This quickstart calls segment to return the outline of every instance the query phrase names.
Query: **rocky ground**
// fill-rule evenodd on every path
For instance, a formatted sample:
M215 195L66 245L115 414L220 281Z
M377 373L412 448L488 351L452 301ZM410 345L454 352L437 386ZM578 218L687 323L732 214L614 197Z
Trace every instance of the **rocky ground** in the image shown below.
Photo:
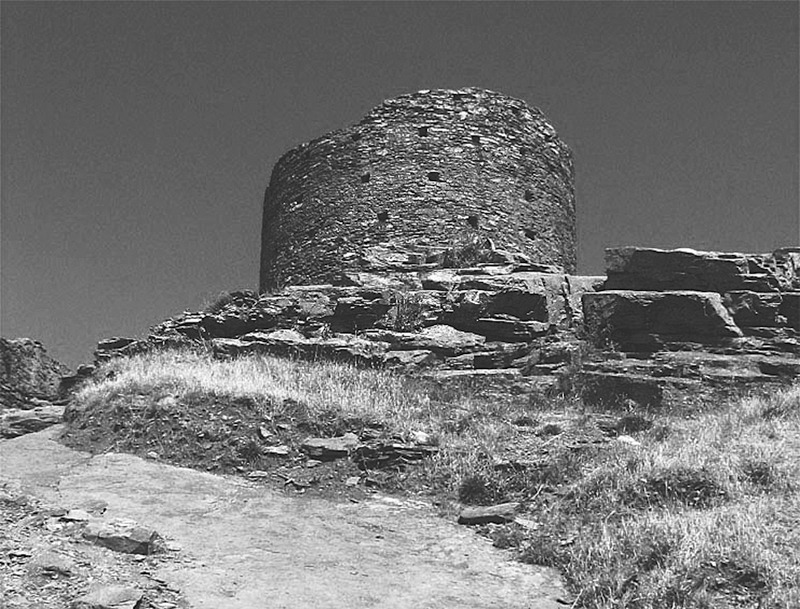
M159 538L149 539L151 533L145 529L137 530L122 523L105 522L103 516L107 506L103 501L86 501L71 509L47 503L22 489L19 481L6 479L0 482L0 519L3 528L0 537L0 581L2 587L3 607L10 609L36 608L43 609L70 607L76 609L170 609L187 606L179 591L155 575L156 570L165 564L182 560L177 547Z
M0 443L0 459L6 471L14 471L17 486L7 484L4 503L11 526L4 542L4 596L7 607L143 608L205 607L388 607L429 606L551 608L567 605L567 598L554 572L517 563L466 529L438 518L425 502L399 499L376 493L362 501L331 501L276 492L262 483L187 470L122 454L90 455L70 450L51 440L60 431L59 427ZM55 499L65 506L84 505L80 508L46 508L46 501ZM132 548L155 553L130 554Z

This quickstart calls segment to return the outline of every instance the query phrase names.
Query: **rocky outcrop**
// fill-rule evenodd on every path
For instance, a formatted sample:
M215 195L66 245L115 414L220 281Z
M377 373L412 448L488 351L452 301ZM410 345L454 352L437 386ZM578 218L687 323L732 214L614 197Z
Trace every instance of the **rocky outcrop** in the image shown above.
M597 330L599 339L612 335L628 352L645 345L671 348L671 343L725 344L743 350L785 351L798 353L798 336L800 332L800 248L781 248L770 254L750 254L703 252L688 249L666 250L627 247L606 250L608 278L601 293L584 297L585 309L590 316L589 327ZM742 337L746 340L731 340Z
M9 339L0 338L0 409L14 408L28 409L57 398L61 378L69 373L68 368L48 356L41 343L27 338Z
M97 360L173 345L207 344L219 356L261 353L287 357L344 361L366 366L394 368L408 371L509 369L517 375L533 343L549 344L558 333L577 333L582 322L581 295L602 285L604 277L578 277L532 271L529 265L483 264L466 268L394 272L381 275L364 272L350 275L338 285L293 286L273 294L261 295L251 292L236 292L212 312L185 313L156 326L145 340L116 338L98 343Z
M705 252L688 249L665 250L650 248L625 247L606 249L607 289L654 290L658 291L687 290L723 293L733 291L778 292L800 291L800 247L781 248L770 254L753 254Z
M584 295L584 306L587 326L592 329L599 341L608 341L607 346L612 346L623 351L656 351L667 343L699 343L707 345L727 345L743 335L722 303L720 295L715 293L687 291L668 291L664 292L624 290L609 290Z
M60 422L65 408L63 402L59 401L62 378L69 373L68 368L48 356L41 343L27 338L0 339L0 438L11 438L37 431Z
M782 248L771 254L730 254L689 250L664 250L627 247L607 250L608 280L601 290L583 295L587 334L603 352L582 365L575 379L585 401L591 404L623 405L631 401L648 407L670 404L713 402L725 393L792 381L800 377L800 326L800 248Z
M527 263L483 263L463 268L443 268L416 260L417 270L408 270L409 258L394 256L394 266L380 273L363 271L344 274L336 284L292 286L271 294L238 291L204 312L188 312L157 325L145 340L112 338L98 344L97 359L180 345L204 346L220 357L259 353L313 360L335 360L417 374L444 390L469 390L491 399L578 391L591 404L659 406L716 399L720 392L790 382L800 376L797 360L800 350L798 270L800 252L785 248L767 256L624 248L608 251L609 277L583 277L543 272Z

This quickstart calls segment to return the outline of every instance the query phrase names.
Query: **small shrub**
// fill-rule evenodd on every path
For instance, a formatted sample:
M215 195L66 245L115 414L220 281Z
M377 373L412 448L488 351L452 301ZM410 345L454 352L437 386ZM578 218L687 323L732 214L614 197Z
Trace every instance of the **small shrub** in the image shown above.
M663 442L672 435L672 429L668 423L664 422L660 422L652 426L649 431L649 435L654 441L659 442Z
M258 463L264 455L260 443L256 440L251 438L246 440L239 445L237 451L238 456L247 464L251 466Z
M751 483L758 486L765 487L771 486L776 482L778 475L774 464L764 459L747 459L741 464L742 474L742 478Z
M483 505L491 502L491 498L492 494L485 478L479 475L470 475L462 479L458 489L458 498L461 503L469 505Z
M616 426L617 432L621 434L644 431L652 427L653 423L650 419L638 414L627 414L618 419Z
M454 241L452 245L443 253L442 266L450 268L461 268L473 266L480 263L490 262L492 260L493 250L491 242L489 240L478 235L462 235Z
M425 312L423 299L419 295L411 294L398 293L393 296L394 313L392 321L392 329L396 331L414 331L420 328L424 323L424 312Z
M766 402L761 410L761 415L763 419L768 420L783 418L787 418L793 415L800 416L800 391L788 392L781 392L768 396L764 401Z
M224 309L229 304L233 301L233 297L231 293L226 291L221 291L214 299L209 302L204 303L202 310L202 312L209 315L213 315L218 313Z

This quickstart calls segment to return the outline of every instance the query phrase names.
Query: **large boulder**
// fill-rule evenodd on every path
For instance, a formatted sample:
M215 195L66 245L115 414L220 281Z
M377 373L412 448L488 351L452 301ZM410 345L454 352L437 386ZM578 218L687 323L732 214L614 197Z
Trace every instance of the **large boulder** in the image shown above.
M587 328L597 343L606 346L615 346L624 351L646 351L658 349L666 343L724 344L743 335L723 305L721 295L711 292L677 291L657 292L649 291L612 290L583 294L583 302Z
M651 248L624 247L606 249L606 267L608 275L606 290L677 290L710 291L722 293L734 290L779 291L782 282L769 263L769 256L733 253L703 252L690 249L663 250Z
M0 408L32 408L37 405L36 400L48 401L56 399L61 378L69 373L69 369L47 355L41 343L27 338L9 339L0 338Z

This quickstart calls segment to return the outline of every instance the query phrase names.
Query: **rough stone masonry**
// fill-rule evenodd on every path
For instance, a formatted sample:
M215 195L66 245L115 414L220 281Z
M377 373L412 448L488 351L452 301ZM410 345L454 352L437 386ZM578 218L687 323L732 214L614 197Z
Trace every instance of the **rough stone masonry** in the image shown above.
M524 102L498 93L476 88L422 91L385 101L354 126L335 131L290 150L276 164L264 199L260 285L262 291L284 286L331 282L339 272L358 270L370 265L370 248L382 244L413 251L422 263L459 241L472 237L490 239L494 247L518 253L556 272L574 272L576 230L572 154L542 113Z

